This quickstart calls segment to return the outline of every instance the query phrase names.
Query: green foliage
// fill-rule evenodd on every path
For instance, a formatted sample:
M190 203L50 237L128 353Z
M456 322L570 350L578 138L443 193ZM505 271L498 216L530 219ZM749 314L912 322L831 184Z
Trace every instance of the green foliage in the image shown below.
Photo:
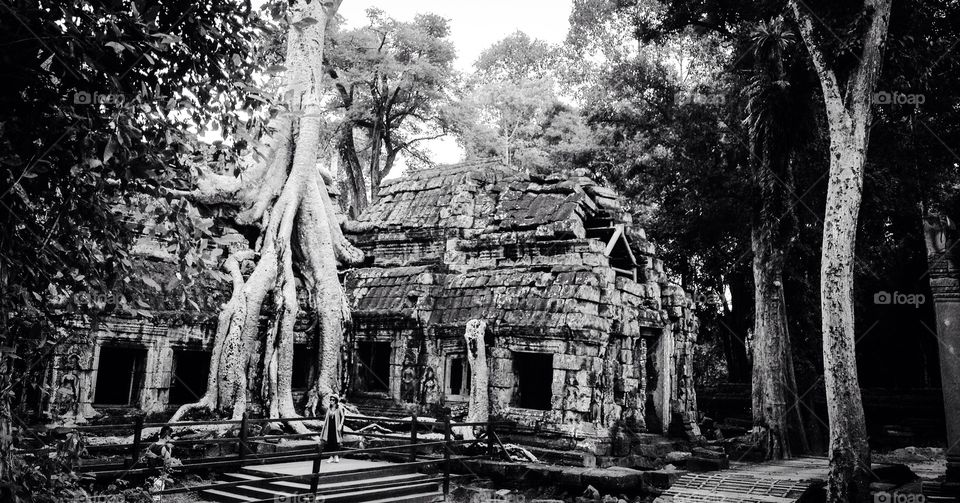
M84 500L87 493L78 487L85 482L90 482L74 471L79 460L85 453L84 443L81 435L72 431L58 445L56 451L29 456L11 457L10 478L0 481L0 497L13 503L27 502L46 503L58 503L63 501Z
M136 285L130 285L137 273L130 249L146 220L171 244L171 253L183 260L181 273L185 286L201 266L199 241L210 234L208 225L182 201L166 198L158 187L185 185L192 175L183 162L196 146L196 134L215 120L227 135L242 129L235 111L259 106L254 89L238 84L252 80L266 27L244 2L42 2L23 1L10 4L0 24L0 45L11 48L1 56L7 76L0 84L0 266L3 277L2 310L33 318L73 305L81 312L102 310L105 306L97 299L116 298L115 308L132 314L140 311ZM242 145L221 149L218 155L232 157Z
M519 83L526 80L534 80L543 79L554 75L560 62L560 49L542 40L530 38L525 32L516 31L483 51L473 65L481 78Z
M504 163L527 171L544 173L574 168L595 145L592 133L576 108L564 102L556 91L559 79L563 78L564 62L560 48L530 37L523 32L515 32L483 51L474 65L476 69L462 95L459 140L467 152L468 157L499 157Z
M397 21L378 9L368 9L368 24L356 29L332 31L324 55L337 89L338 105L345 111L342 126L363 132L368 145L356 147L354 154L359 157L362 151L374 151L365 154L371 170L376 170L374 180L378 180L390 170L396 157L403 153L420 162L430 162L421 148L421 142L447 134L451 127L451 104L458 77L453 67L455 53L447 20L434 14L419 14L410 22Z
M54 330L66 315L111 313L147 316L152 294L164 289L173 309L200 309L191 299L207 269L213 221L182 200L171 197L164 188L190 186L193 177L192 162L211 163L231 170L258 131L266 105L262 90L252 85L275 39L271 22L254 12L246 0L188 2L175 0L106 2L17 0L3 3L0 19L0 63L5 73L0 82L0 335L4 346L16 346L20 359L16 361L17 376L0 370L0 386L6 391L0 400L0 430L10 426L8 397L23 386L22 379L37 373L36 364L49 356L67 330ZM68 466L76 452L26 460L9 456L10 438L0 438L0 480L21 499L64 501L80 480ZM154 239L167 257L169 277L143 275L144 259L133 252L135 243ZM197 138L214 124L228 141L201 150Z

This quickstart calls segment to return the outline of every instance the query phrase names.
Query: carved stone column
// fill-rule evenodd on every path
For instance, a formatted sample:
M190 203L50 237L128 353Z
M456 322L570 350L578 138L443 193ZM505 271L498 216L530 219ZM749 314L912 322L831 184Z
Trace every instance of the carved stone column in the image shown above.
M947 217L935 216L925 219L924 224L928 257L930 282L937 320L937 334L939 345L939 354L946 421L947 445L947 483L960 484L960 270L956 256L960 249L959 245L956 250L957 237L953 223Z

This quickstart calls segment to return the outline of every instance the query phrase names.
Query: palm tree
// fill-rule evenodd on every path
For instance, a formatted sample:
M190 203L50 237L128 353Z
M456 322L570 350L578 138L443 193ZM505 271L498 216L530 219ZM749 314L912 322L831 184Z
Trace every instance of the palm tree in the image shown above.
M747 104L745 123L748 133L755 193L751 234L752 241L755 300L755 321L751 347L753 370L752 411L756 438L764 448L767 459L788 458L807 449L799 406L785 305L783 282L784 259L790 246L795 225L791 206L793 153L799 131L797 105L803 101L794 98L787 70L797 38L781 17L759 23L749 34L750 48L747 55L751 63L744 92Z

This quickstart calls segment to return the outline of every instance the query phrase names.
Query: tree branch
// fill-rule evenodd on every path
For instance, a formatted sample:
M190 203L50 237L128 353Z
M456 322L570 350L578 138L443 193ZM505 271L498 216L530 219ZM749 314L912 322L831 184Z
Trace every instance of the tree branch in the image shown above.
M835 73L830 67L820 46L815 39L813 19L810 12L802 12L796 0L790 0L789 4L792 10L806 46L820 80L828 114L832 110L843 108L843 102Z
M852 76L852 105L854 109L854 117L861 117L865 119L869 116L869 111L872 101L874 86L877 80L882 61L882 50L887 33L890 18L891 0L864 0L864 7L871 15L870 26L866 34L859 66ZM865 124L856 124L858 128L867 126Z

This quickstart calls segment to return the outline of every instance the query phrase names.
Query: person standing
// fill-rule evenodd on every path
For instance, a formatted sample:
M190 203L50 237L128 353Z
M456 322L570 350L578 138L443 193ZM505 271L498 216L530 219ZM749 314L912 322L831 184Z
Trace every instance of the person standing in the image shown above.
M320 437L325 441L324 452L339 452L342 440L342 431L344 426L345 414L345 410L340 406L339 399L336 395L329 396L329 403ZM339 455L333 455L331 461L334 463L340 463Z

